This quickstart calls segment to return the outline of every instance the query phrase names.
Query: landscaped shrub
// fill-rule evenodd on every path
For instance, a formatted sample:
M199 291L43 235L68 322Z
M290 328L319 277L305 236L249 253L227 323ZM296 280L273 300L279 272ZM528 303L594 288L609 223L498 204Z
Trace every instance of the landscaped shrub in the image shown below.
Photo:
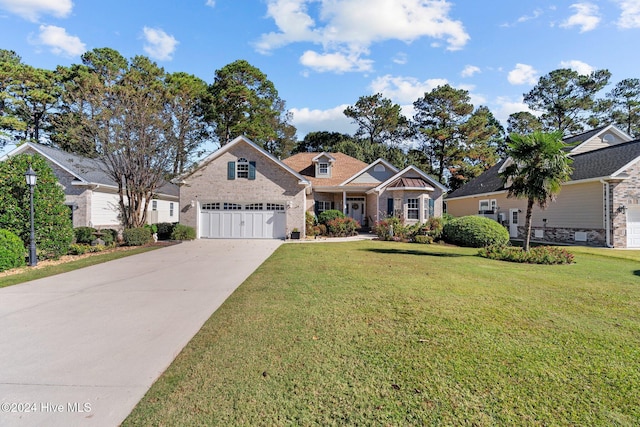
M348 217L339 217L331 220L327 222L327 228L329 236L334 237L347 237L357 235L357 230L360 226L357 221L352 218Z
M432 237L433 240L437 240L441 238L444 227L445 222L443 218L437 217L431 217L425 223L421 225L418 231L418 234Z
M53 171L44 158L38 155L20 154L0 162L0 229L6 229L17 235L26 247L30 241L30 191L25 182L25 173L30 165L37 174L37 181L34 191L34 225L38 258L57 258L67 253L74 235L69 215L69 209L65 204L65 195Z
M22 240L16 235L8 230L0 229L0 271L4 271L13 268L19 267L25 265L26 250Z
M101 229L103 230L99 230L100 236L96 236L96 238L98 237L103 241L105 246L109 246L114 244L117 238L117 232L116 230L108 229Z
M415 243L424 244L429 244L433 243L434 239L433 237L426 235L416 235L413 240Z
M346 216L344 213L338 210L327 210L322 212L321 212L318 217L318 223L327 225L329 221L330 221L337 218L345 218Z
M164 223L158 223L157 226L157 231L158 239L161 240L167 240L171 239L171 236L175 227L175 223L162 222Z
M478 254L483 257L491 259L522 263L545 264L570 264L574 262L574 255L563 248L551 246L539 246L533 247L528 251L524 251L522 247L518 247L503 245L493 245L480 249Z
M123 232L123 236L124 244L128 246L139 246L144 245L148 243L152 240L151 229L146 227L141 227L139 228L135 228L125 229Z
M317 236L325 236L328 234L326 225L324 224L319 224L313 227L314 235Z
M396 217L389 217L375 224L374 228L374 232L380 240L394 240L398 241L407 239L406 233L407 229L400 218Z
M171 240L194 240L196 237L196 230L192 227L180 224L176 224L176 225L172 233Z
M98 231L92 227L77 227L73 229L75 237L75 243L82 244L89 244L96 239L95 233Z
M68 254L71 255L82 255L86 253L89 249L92 246L85 244L74 243L70 245Z
M305 215L305 226L306 236L310 237L316 235L314 227L315 227L316 223L316 219L314 214L306 210Z
M497 222L488 218L477 216L465 216L452 219L445 224L443 230L443 237L446 242L460 246L471 247L482 247L496 244L499 245L506 245L509 241L509 234L505 227L504 227Z

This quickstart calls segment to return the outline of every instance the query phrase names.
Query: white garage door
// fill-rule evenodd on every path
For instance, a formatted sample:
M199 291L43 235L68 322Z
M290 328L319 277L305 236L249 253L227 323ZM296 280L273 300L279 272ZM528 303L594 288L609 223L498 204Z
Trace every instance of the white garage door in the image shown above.
M200 237L205 238L284 238L286 234L286 214L283 204L265 203L257 203L243 204L219 202L202 204L200 211Z
M627 248L640 248L640 206L635 206L627 209Z

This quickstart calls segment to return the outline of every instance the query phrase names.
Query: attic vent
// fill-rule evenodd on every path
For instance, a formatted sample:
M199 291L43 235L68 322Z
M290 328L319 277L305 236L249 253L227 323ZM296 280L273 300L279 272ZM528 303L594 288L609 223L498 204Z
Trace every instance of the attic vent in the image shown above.
M374 168L374 172L384 172L386 170L383 164L377 164Z
M612 134L608 133L604 135L602 139L604 143L611 144L615 142L615 138Z

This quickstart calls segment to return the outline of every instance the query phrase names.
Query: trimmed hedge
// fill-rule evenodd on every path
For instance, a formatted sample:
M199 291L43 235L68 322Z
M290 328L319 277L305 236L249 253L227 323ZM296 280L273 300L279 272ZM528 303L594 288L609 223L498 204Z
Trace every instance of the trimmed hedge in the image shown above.
M342 218L335 218L331 220L326 224L329 236L334 237L347 237L357 235L357 229L360 227L357 221L349 217L344 217Z
M478 248L491 245L506 245L509 241L509 232L501 225L497 222L488 218L477 216L465 216L452 219L445 224L443 230L443 237L446 242L460 246Z
M194 240L196 237L196 230L192 227L180 224L176 224L172 233L171 238L173 240Z
M140 246L144 245L148 243L152 240L152 234L150 228L142 227L137 228L133 228L123 230L123 236L124 244L128 246Z
M522 247L517 247L501 245L493 245L480 249L478 255L490 259L521 263L544 264L569 264L574 263L574 255L563 248L551 246L539 246L533 247L528 251L524 251Z
M176 223L172 223L164 222L162 223L158 223L157 226L157 231L158 239L161 240L168 240L170 239L176 225Z
M3 271L25 265L26 250L22 241L17 235L7 230L0 229L0 271Z
M327 225L329 221L333 220L337 218L345 218L346 216L342 211L333 209L334 210L327 210L320 213L318 217L318 223Z

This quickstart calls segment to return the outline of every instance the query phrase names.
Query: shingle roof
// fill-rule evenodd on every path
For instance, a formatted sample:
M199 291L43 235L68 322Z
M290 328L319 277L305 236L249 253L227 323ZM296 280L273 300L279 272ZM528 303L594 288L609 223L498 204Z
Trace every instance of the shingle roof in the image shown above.
M580 134L570 136L562 139L565 144L572 145L586 141L608 126L603 126Z
M336 160L332 164L331 178L315 178L315 166L312 162L312 159L320 154L316 152L305 152L296 154L281 161L306 178L315 186L336 186L353 176L368 166L368 164L343 153L328 153Z
M91 183L112 186L117 186L117 184L106 171L104 163L98 160L63 151L55 148L36 143L29 143L29 144L56 163L69 171L80 179L86 182ZM157 189L157 193L179 197L179 187L171 183L166 182Z
M640 156L640 139L570 156L573 160L573 172L570 180L576 181L610 176ZM505 189L498 172L505 160L501 160L500 162L482 174L448 195L448 199L501 191Z

